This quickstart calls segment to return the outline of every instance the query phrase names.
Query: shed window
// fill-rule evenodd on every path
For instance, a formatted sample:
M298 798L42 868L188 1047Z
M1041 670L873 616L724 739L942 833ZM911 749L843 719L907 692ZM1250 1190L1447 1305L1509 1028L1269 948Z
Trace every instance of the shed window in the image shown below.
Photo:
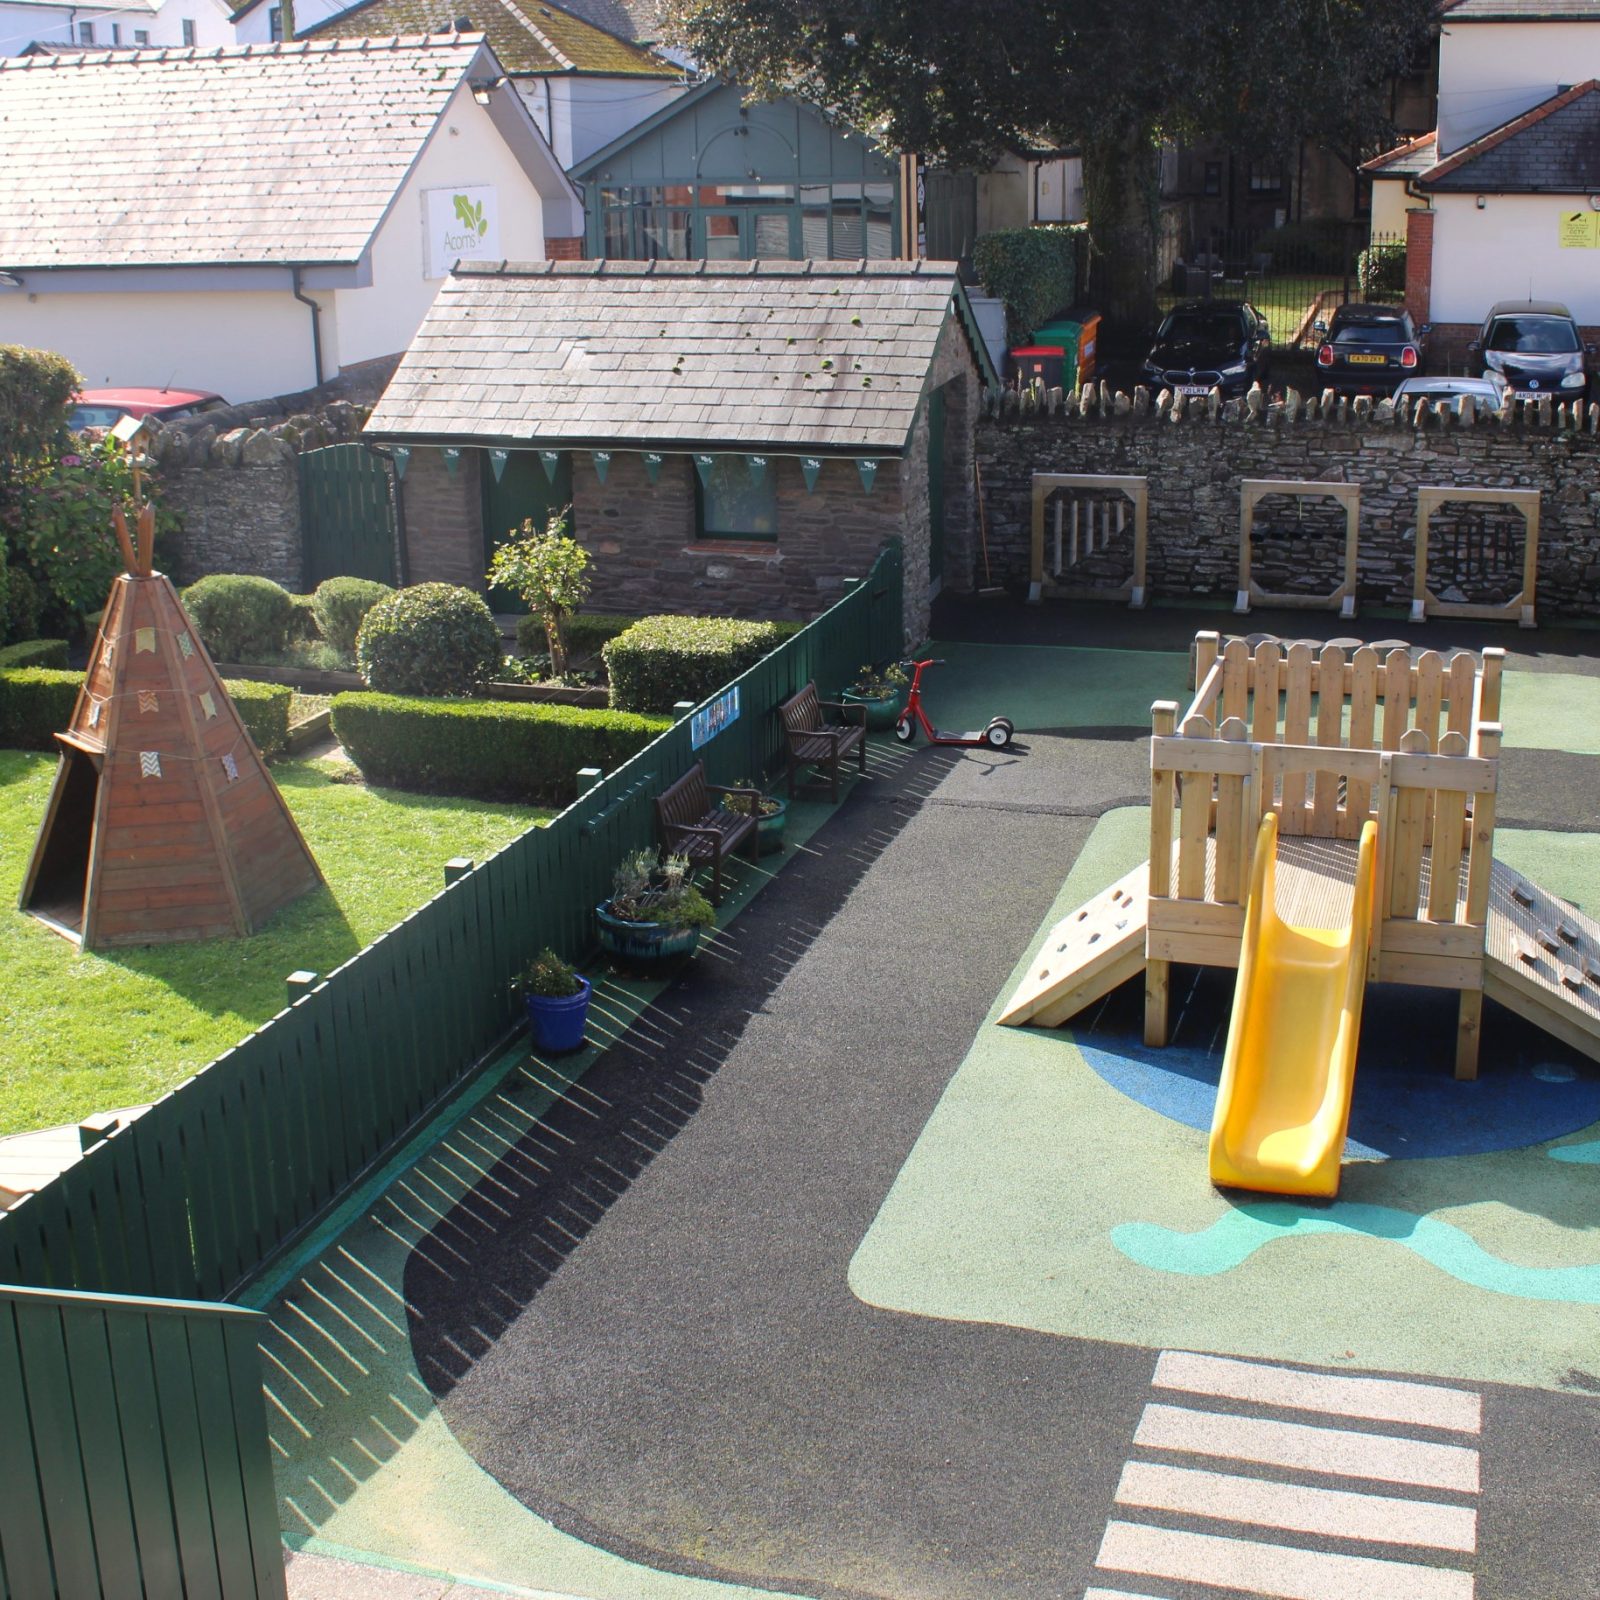
M702 538L776 542L777 536L777 513L774 477L776 461L770 461L758 484L753 478L743 456L718 456L704 483L696 469L698 532Z
M87 22L80 22L78 26L78 41L82 44L93 44L95 40L93 23Z

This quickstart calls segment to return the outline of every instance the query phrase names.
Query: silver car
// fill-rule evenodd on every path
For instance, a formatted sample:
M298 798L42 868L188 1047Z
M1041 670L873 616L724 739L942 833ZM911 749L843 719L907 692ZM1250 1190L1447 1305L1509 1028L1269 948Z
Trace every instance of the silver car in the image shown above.
M1463 398L1470 396L1477 411L1499 411L1511 390L1506 380L1499 372L1491 371L1480 377L1421 376L1405 379L1396 388L1394 398L1397 404L1404 398L1421 399L1446 404L1449 409L1459 414Z

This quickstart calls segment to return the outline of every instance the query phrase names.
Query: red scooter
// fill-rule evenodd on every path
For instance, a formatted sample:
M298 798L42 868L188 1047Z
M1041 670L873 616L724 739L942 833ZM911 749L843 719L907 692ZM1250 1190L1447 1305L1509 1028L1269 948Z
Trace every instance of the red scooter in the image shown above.
M919 724L926 739L932 744L1003 749L1009 745L1014 735L1014 725L1008 717L996 716L980 731L957 733L937 730L929 720L921 702L921 684L923 673L928 667L947 664L942 659L929 659L903 665L914 667L907 703L895 729L895 737L903 744L913 743Z

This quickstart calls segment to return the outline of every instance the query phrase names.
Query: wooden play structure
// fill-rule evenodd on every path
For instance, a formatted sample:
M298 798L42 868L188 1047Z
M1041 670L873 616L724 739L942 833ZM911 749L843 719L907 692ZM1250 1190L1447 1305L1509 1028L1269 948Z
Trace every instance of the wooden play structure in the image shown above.
M322 882L321 873L168 578L153 570L154 509L146 504L136 516L137 549L119 509L114 520L127 572L115 579L68 730L55 735L61 747L57 772L20 895L19 906L87 949L249 934L282 906Z
M1142 609L1146 602L1148 541L1148 481L1142 476L1036 473L1032 477L1032 504L1029 603L1048 598L1125 600L1131 609ZM1082 565L1125 533L1130 505L1134 524L1128 578L1120 586L1083 582ZM1054 497L1052 538L1046 546L1046 504Z
M1468 488L1425 486L1418 489L1414 582L1411 615L1413 622L1440 616L1496 621L1511 621L1526 629L1536 627L1537 564L1540 518L1540 492L1532 489ZM1519 515L1525 525L1521 590L1502 604L1477 604L1440 599L1430 588L1431 521L1436 511L1451 504L1498 506Z
M1254 603L1282 608L1333 609L1344 619L1355 616L1360 508L1359 485L1301 480L1245 480L1241 481L1238 591L1234 608L1236 613L1248 613ZM1269 591L1260 586L1252 576L1252 548L1257 510L1262 499L1281 495L1299 501L1333 499L1344 509L1345 529L1341 582L1329 593L1321 596Z
M1275 818L1275 908L1296 929L1347 930L1352 918L1359 841L1366 823L1374 824L1373 911L1365 943L1365 979L1459 991L1455 1068L1458 1078L1475 1077L1485 994L1595 1059L1600 1059L1600 924L1493 860L1503 651L1438 653L1258 643L1201 633L1195 644L1197 691L1186 712L1167 700L1152 707L1150 859L1055 927L1001 1017L1002 1024L1058 1026L1117 985L1144 973L1146 1042L1167 1042L1169 970L1173 962L1232 968L1240 965L1257 841L1265 818Z

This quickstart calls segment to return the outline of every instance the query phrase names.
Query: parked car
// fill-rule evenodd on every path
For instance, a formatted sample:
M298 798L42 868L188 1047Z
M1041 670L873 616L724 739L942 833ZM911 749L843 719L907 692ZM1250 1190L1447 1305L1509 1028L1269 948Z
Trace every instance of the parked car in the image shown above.
M1343 394L1391 395L1402 380L1423 370L1428 326L1418 328L1408 313L1401 307L1354 303L1339 306L1330 323L1316 322L1312 327L1321 337L1317 353L1318 376L1324 386Z
M1216 386L1226 396L1242 394L1253 382L1268 383L1271 341L1266 318L1247 302L1197 300L1180 303L1162 321L1142 371L1141 381L1154 388L1169 388L1186 395L1204 395Z
M165 388L115 387L82 390L77 396L68 420L68 427L75 432L88 428L111 428L125 415L169 421L224 407L227 403L216 393Z
M1505 379L1497 372L1490 372L1480 377L1421 376L1404 379L1396 388L1394 397L1397 402L1404 398L1423 399L1446 404L1448 408L1459 413L1462 399L1470 396L1478 410L1496 411L1501 408L1510 389Z
M1477 340L1467 347L1477 373L1498 372L1516 393L1554 394L1559 398L1574 398L1583 394L1589 384L1586 357L1595 354L1595 346L1583 344L1577 323L1564 304L1529 300L1521 302L1500 302L1490 308Z

